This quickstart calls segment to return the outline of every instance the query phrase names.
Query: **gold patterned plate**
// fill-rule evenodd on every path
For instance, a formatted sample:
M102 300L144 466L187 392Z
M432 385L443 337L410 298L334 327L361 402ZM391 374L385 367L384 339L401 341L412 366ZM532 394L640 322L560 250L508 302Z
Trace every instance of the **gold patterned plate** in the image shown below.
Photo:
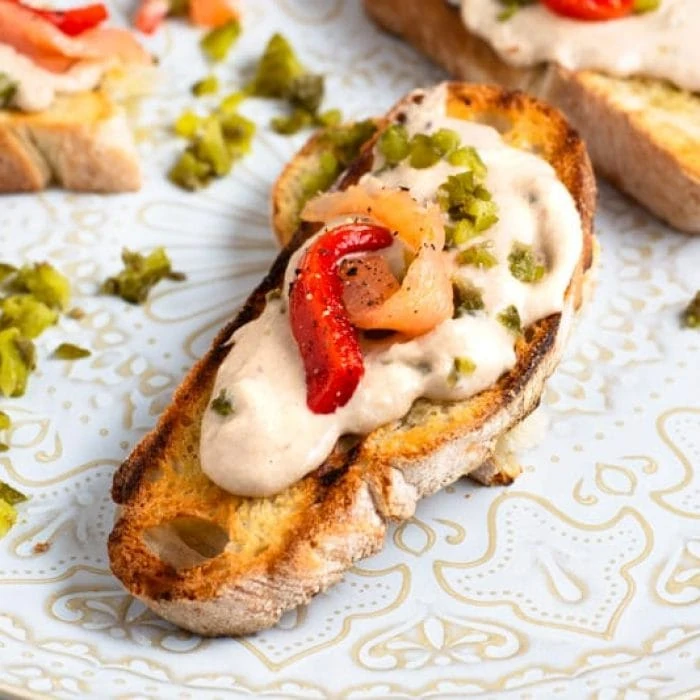
M192 100L187 87L207 73L192 30L173 24L151 41L165 76L157 94L134 115L148 181L140 194L106 197L50 193L0 199L0 242L3 260L51 260L74 280L75 303L87 312L83 320L64 319L38 342L40 358L64 339L91 348L91 358L70 364L43 359L25 398L0 401L12 418L11 450L0 456L0 477L31 495L17 526L0 544L0 693L18 697L231 698L254 696L297 698L455 697L644 699L700 696L700 476L700 410L699 333L679 329L678 313L700 284L700 241L671 231L603 185L598 225L603 254L595 296L578 325L567 356L550 383L529 430L533 444L522 452L525 473L511 488L491 490L460 482L420 505L415 517L393 530L383 553L356 566L340 585L285 618L276 628L246 639L210 641L181 632L128 596L109 572L104 544L115 513L108 492L114 468L156 419L180 378L266 269L276 252L268 221L270 183L301 142L261 130L252 153L230 177L195 195L175 190L162 176L180 146L166 128ZM411 50L373 29L354 0L270 0L246 3L246 29L232 61L215 70L232 90L273 30L284 30L310 66L328 75L329 103L353 117L381 113L408 89L442 77ZM121 246L144 250L164 244L188 281L161 285L143 308L95 295L99 282L118 268ZM250 102L242 110L263 125L277 107Z

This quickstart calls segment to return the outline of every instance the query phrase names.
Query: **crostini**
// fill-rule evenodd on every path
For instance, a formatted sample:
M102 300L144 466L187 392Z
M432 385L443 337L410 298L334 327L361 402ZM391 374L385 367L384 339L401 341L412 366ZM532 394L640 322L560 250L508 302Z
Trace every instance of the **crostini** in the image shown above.
M700 6L695 0L665 0L646 2L627 0L429 0L363 0L368 14L383 28L407 40L458 79L494 83L527 91L559 107L585 140L596 171L675 228L692 233L700 233L700 133L697 126L700 115Z
M75 191L117 192L135 190L141 186L141 174L136 149L122 109L111 96L109 86L125 91L140 91L147 83L152 59L129 31L103 27L108 12L102 4L95 4L60 12L41 9L12 0L0 0L0 192L34 191L43 189L53 183Z
M204 635L237 635L263 629L338 580L353 562L381 549L389 522L410 518L418 500L465 475L488 469L499 440L537 406L546 380L562 354L593 259L594 177L584 144L558 111L528 96L491 87L453 83L411 93L370 129L358 155L324 191L308 197L314 162L329 168L319 136L298 155L275 189L277 221L300 221L292 238L236 319L222 330L207 353L188 374L155 429L138 445L115 475L112 493L120 511L108 544L112 570L130 592L168 620Z

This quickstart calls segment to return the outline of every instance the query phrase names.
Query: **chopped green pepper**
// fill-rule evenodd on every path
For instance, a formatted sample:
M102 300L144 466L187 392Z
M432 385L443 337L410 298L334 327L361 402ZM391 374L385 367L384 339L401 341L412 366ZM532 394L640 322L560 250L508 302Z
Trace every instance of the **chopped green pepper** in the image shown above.
M194 84L191 89L192 93L198 97L217 93L219 89L219 83L218 78L214 75L209 75Z
M454 386L459 382L462 377L472 374L476 369L476 365L470 358L463 356L455 357L452 368L447 379L448 386Z
M0 538L4 537L16 522L17 514L16 509L11 505L3 500L0 500Z
M234 411L232 403L228 397L225 389L221 389L219 394L211 403L211 409L216 413L224 417L231 415Z
M8 414L0 410L0 430L8 430L11 426L11 420Z
M120 297L129 303L138 304L142 303L146 300L151 289L163 279L179 281L185 277L181 274L174 272L169 258L164 248L158 247L149 254L145 256L140 253L124 249L122 253L124 268L118 275L108 278L103 284L101 288L102 293Z
M449 247L462 245L480 234L472 222L467 219L457 220L455 224L446 226L446 245Z
M0 501L3 501L13 506L26 501L27 497L17 490L0 480Z
M7 397L16 397L25 394L29 374L34 370L36 364L34 344L29 339L22 337L19 329L11 327L0 332L0 393Z
M522 331L520 315L516 306L512 305L507 307L497 315L497 320L514 334L519 335Z
M541 280L545 272L545 266L537 262L531 246L519 242L515 242L508 256L509 269L513 277L524 283L535 283Z
M271 128L276 132L283 135L292 135L297 133L303 129L311 126L314 122L313 115L303 109L294 109L290 115L283 117L277 117L272 119L270 123Z
M634 0L633 11L638 14L650 12L658 9L662 0Z
M255 75L247 90L251 94L259 97L278 98L286 98L294 80L305 72L289 42L281 35L277 33L270 38L262 57L257 67Z
M456 318L479 311L483 310L485 307L482 294L480 290L470 282L460 277L455 276L452 280L453 288L453 298L455 311L453 316Z
M700 328L700 292L699 290L683 312L682 319L683 326L687 328Z
M497 204L492 200L490 192L482 185L477 183L477 176L472 169L449 177L438 189L438 200L442 209L447 212L454 221L467 220L472 224L476 232L483 232L498 221Z
M184 151L168 173L168 176L171 182L186 190L197 190L207 185L213 176L213 171L209 164L199 160L194 152L193 147L191 146Z
M189 139L195 136L199 129L202 123L202 118L191 110L187 110L178 117L173 126L174 131L178 136Z
M4 283L8 278L14 275L17 271L16 267L8 263L0 262L0 284Z
M485 269L489 269L498 264L498 260L489 249L488 241L483 243L473 245L459 252L457 256L457 262L461 265L469 265Z
M409 145L410 152L409 161L410 167L417 169L423 169L431 167L437 163L441 158L441 154L435 146L431 137L425 134L415 134L412 138Z
M58 316L57 311L51 308L31 295L26 294L8 296L0 302L2 313L0 317L0 328L17 327L22 335L28 338L36 338L47 328L56 323Z
M236 111L241 102L245 99L246 93L242 91L237 91L226 96L219 105L219 111L221 114L225 114Z
M297 107L304 110L312 115L316 114L321 104L324 94L324 79L322 75L306 73L295 78L291 83L289 87L287 98L293 107Z
M395 166L408 157L410 151L409 144L409 137L405 126L401 124L392 124L383 131L378 140L377 146L380 153L388 165Z
M487 171L486 166L476 150L472 147L462 147L450 153L447 157L448 162L454 166L463 167L473 172L477 181L481 182L485 178Z
M74 360L86 358L92 355L91 350L69 343L61 343L54 351L52 355L54 358L62 360Z
M216 62L224 60L241 33L241 28L238 20L231 20L222 26L214 29L207 33L200 41L200 46L207 57L212 61Z
M342 113L338 108L334 108L325 111L317 116L316 122L319 126L326 127L338 126L342 120Z
M0 108L4 109L9 107L18 89L18 84L14 81L4 72L0 72Z
M443 157L447 156L457 149L460 144L460 139L458 133L450 129L441 128L430 137L434 149Z
M32 294L36 299L51 308L65 309L70 298L70 285L69 280L48 263L43 262L30 265L25 265L20 268L11 282L11 290L18 292Z

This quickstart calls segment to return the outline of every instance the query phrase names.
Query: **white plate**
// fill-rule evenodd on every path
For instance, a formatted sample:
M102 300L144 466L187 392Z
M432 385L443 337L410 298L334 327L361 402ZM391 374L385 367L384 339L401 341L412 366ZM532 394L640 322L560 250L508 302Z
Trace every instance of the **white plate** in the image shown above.
M115 197L79 196L58 192L0 199L0 241L3 260L50 259L75 282L75 303L88 311L82 323L65 319L39 341L41 365L25 398L0 402L14 420L10 451L0 457L0 477L32 495L19 523L0 544L0 691L31 697L227 698L254 695L295 698L364 697L667 698L700 690L700 488L693 469L700 467L700 333L679 330L678 313L700 284L700 241L671 232L608 187L603 187L598 222L603 257L595 297L578 326L566 359L550 382L534 426L542 441L522 454L526 472L511 488L490 490L462 482L420 505L416 517L391 532L384 553L358 565L339 585L268 632L247 639L208 641L176 630L129 597L109 573L104 544L114 515L108 488L115 467L154 422L181 376L267 268L276 251L268 225L268 192L273 178L300 143L262 130L253 152L226 180L195 196L170 187L162 176L178 146L164 127L189 103L188 86L207 72L191 30L171 27L151 43L162 59L164 80L159 94L136 115L148 180L141 194ZM441 76L409 49L374 30L353 0L279 0L246 4L246 30L232 61L217 70L232 86L274 29L285 32L311 67L329 73L329 106L341 106L348 116L379 114L407 90ZM142 250L164 244L189 281L161 285L143 308L94 295L100 280L117 269L121 246ZM61 339L91 347L93 358L67 365L44 358ZM250 102L242 109L263 124L275 108Z

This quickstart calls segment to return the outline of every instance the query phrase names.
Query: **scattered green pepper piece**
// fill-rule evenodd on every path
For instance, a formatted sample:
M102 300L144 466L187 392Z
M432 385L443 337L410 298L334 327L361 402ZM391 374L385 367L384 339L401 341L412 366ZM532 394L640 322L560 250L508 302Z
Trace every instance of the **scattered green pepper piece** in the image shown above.
M16 267L8 263L0 262L0 284L4 283L6 279L14 275L18 270Z
M249 151L256 128L256 124L239 113L231 112L220 116L220 123L224 138L231 154L236 158L241 156Z
M453 286L454 316L456 318L479 311L483 310L485 307L482 295L480 290L470 282L460 277L455 276L452 281Z
M221 416L225 417L231 415L234 411L232 403L228 397L225 389L222 389L219 394L211 403L211 409Z
M199 136L193 145L193 152L200 161L208 164L215 175L220 177L230 172L232 165L232 158L225 141L221 124L218 119L211 117L206 120Z
M460 139L458 133L450 129L441 128L430 137L434 149L443 157L447 156L457 149L460 144Z
M303 129L311 126L314 122L313 116L305 110L301 109L294 109L290 115L283 117L277 117L272 119L270 123L271 128L276 132L283 135L292 135L297 133Z
M198 97L217 93L219 89L219 83L218 78L214 75L210 75L200 80L193 85L191 89L192 93Z
M291 83L288 91L287 98L293 107L297 107L304 110L312 115L316 114L323 99L324 93L324 76L307 73L296 77Z
M462 377L472 374L476 370L476 365L470 358L463 356L455 357L453 365L447 379L448 386L454 386L459 382Z
M51 308L65 309L70 298L70 284L66 277L48 263L43 262L22 266L11 281L11 289L16 292L32 294L36 299Z
M682 317L682 325L687 328L694 328L692 329L700 328L700 292L699 290L683 312Z
M191 190L196 190L206 186L213 177L213 173L211 167L206 163L199 160L190 146L184 151L168 173L168 176L171 182L184 189Z
M435 147L431 137L425 134L415 134L412 138L409 145L410 150L409 163L412 168L419 169L423 169L428 168L436 164L442 158L440 153Z
M497 208L496 203L492 201L490 192L482 185L477 183L477 176L473 170L469 170L449 177L438 189L438 200L442 209L447 212L454 221L469 220L474 227L475 231L483 232L498 221Z
M497 21L506 21L512 17L517 11L526 6L533 4L537 0L500 0L501 5L505 7L497 16Z
M288 94L293 81L305 72L289 42L281 35L277 33L270 38L262 57L257 67L255 75L247 90L251 94L259 97L278 98L286 98Z
M16 509L11 505L3 500L0 500L0 538L5 536L16 522L17 514Z
M241 32L241 28L239 22L235 20L231 20L222 26L214 29L207 33L200 41L200 45L204 53L211 61L216 62L224 60L232 47L239 37Z
M510 305L497 315L497 320L510 331L518 336L522 332L521 321L517 307Z
M191 110L187 110L178 117L173 126L174 131L178 136L189 139L195 136L202 123L202 118Z
M52 355L55 359L66 360L74 360L86 358L92 355L91 350L69 343L61 343L54 351Z
M22 337L19 329L11 327L0 332L0 393L7 397L16 397L25 394L29 374L34 370L36 364L34 344L29 339Z
M8 430L11 426L11 420L8 414L0 410L0 430Z
M219 105L219 111L221 114L225 114L236 111L241 102L245 99L246 93L242 91L237 91L226 96Z
M342 120L342 112L336 108L326 110L326 111L318 115L316 122L319 126L326 127L338 126Z
M541 280L545 273L545 266L537 262L531 246L519 242L515 242L508 256L509 269L513 277L524 283L535 283Z
M378 140L378 149L388 165L395 166L408 157L410 151L409 144L409 137L405 126L401 124L392 124L383 131Z
M481 182L485 178L487 170L483 161L474 147L461 147L450 153L447 157L448 162L452 165L462 167L473 172L477 181Z
M9 107L16 93L18 86L16 82L12 80L6 73L0 72L0 108L5 108Z
M469 265L484 269L489 269L498 264L498 260L489 249L488 242L473 245L459 252L457 256L457 262L461 265Z
M463 245L471 239L481 234L469 219L461 219L454 224L445 226L446 234L446 247L459 246Z
M28 500L26 496L17 490L0 480L0 501L3 501L13 506Z
M51 308L31 295L26 294L8 296L0 302L2 313L0 317L0 328L17 327L22 335L28 338L36 338L47 328L56 323L58 316L57 311Z
M633 11L638 14L650 12L658 9L661 3L661 0L635 0L633 7Z
M175 281L180 281L185 277L180 273L174 272L169 258L164 248L158 246L150 254L146 255L124 249L121 256L125 268L117 275L109 278L101 285L101 292L109 295L118 296L129 303L136 304L142 303L146 300L151 289L163 279L169 279Z

